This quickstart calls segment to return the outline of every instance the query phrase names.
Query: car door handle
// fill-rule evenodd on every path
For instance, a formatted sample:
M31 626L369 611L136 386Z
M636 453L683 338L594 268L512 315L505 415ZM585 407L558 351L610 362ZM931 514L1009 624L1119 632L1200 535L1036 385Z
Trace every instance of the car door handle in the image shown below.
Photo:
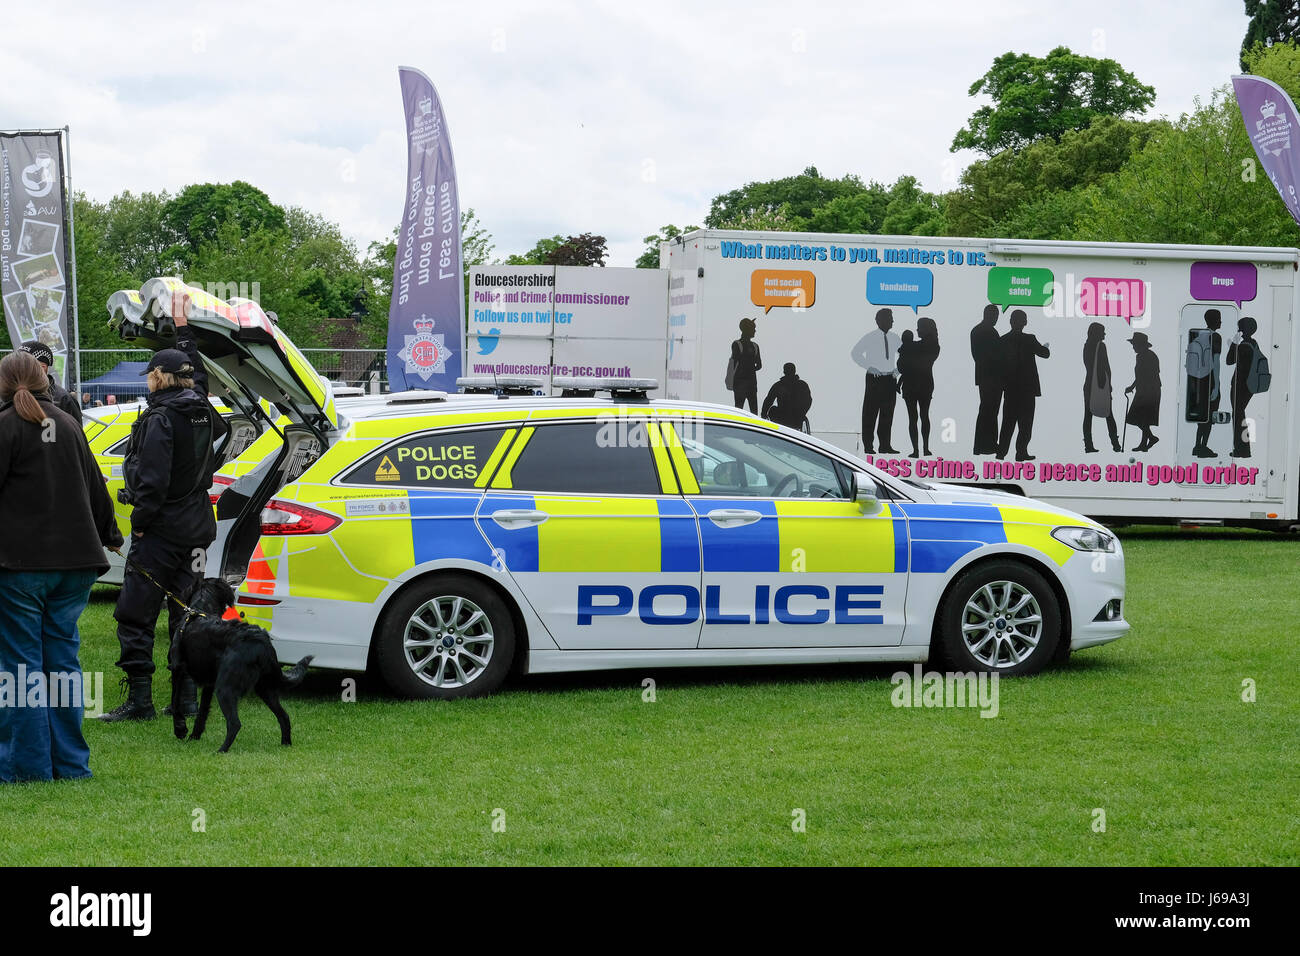
M545 512L536 510L518 509L505 509L492 512L491 517L499 526L507 530L514 530L537 525L545 521L550 516Z
M722 528L738 527L754 523L764 517L760 512L744 509L713 509L707 513L706 517L716 525Z

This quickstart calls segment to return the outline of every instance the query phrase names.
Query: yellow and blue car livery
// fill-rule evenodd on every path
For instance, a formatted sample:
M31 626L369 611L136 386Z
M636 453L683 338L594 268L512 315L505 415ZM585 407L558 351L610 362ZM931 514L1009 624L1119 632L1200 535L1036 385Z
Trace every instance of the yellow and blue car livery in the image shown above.
M468 400L391 405L372 403L344 412L336 440L267 504L237 600L246 617L271 629L282 661L313 653L316 666L361 670L386 631L412 629L385 613L413 591L436 596L443 580L475 579L498 594L509 610L522 669L533 672L653 666L855 661L925 661L936 650L941 611L955 600L974 602L958 626L968 628L1011 592L1039 610L1037 663L1123 635L1124 558L1117 540L1091 520L1029 499L975 488L897 482L838 448L733 409L701 404L534 398ZM981 567L1003 568L988 597L953 594L954 584ZM1035 644L1025 643L1004 658L975 651L972 662L1013 672L1035 654ZM996 615L988 620L987 648L1003 642ZM1049 602L1055 606L1058 634L1047 634Z

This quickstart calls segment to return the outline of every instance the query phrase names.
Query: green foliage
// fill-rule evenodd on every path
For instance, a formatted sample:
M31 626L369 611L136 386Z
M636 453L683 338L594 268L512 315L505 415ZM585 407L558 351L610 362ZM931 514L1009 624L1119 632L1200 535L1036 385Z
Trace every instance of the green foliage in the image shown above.
M529 252L507 256L506 265L551 265L604 266L608 254L606 237L587 233L565 237L560 235L540 239Z
M549 256L564 243L565 238L558 234L552 237L540 239L533 248L522 254L512 254L506 258L505 265L545 265Z
M1044 138L1020 150L1004 150L969 165L962 175L959 187L946 196L947 225L951 236L1001 236L1020 238L1071 239L1077 215L1088 207L1084 197L1088 187L1118 170L1145 145L1154 130L1167 125L1162 121L1144 122L1100 116L1086 129L1066 132L1059 141Z
M646 249L636 261L635 268L659 269L660 259L660 243L669 241L680 235L698 230L699 226L687 226L684 230L670 224L660 227L657 233L644 237L643 241L646 245Z
M1278 43L1300 39L1300 0L1244 0L1245 13L1251 18L1241 46L1241 67L1248 72L1258 72L1251 64L1252 57L1261 49L1266 49Z
M192 265L204 244L215 242L226 224L233 221L238 224L241 236L247 236L260 230L273 233L283 231L286 225L285 212L273 203L264 192L245 182L236 181L229 184L196 184L187 187L165 204L162 213L163 224L175 242L177 259L185 266ZM227 230L223 237L227 239L232 235Z
M705 219L706 227L714 229L749 229L782 228L758 224L771 221L797 221L807 219L818 208L836 197L860 192L864 187L859 177L849 175L837 180L823 178L814 166L809 166L800 175L764 182L752 182L715 198Z
M1293 101L1300 100L1300 42L1295 41L1277 42L1270 46L1259 46L1246 55L1246 68L1249 73L1271 80L1284 89Z
M1076 238L1089 240L1271 246L1295 246L1300 239L1300 233L1266 175L1256 169L1256 159L1233 96L1227 87L1216 91L1208 104L1197 101L1195 109L1170 125L1154 128L1148 142L1120 171L1098 183L1090 198L1088 213L1080 220Z
M1087 128L1097 116L1123 117L1144 112L1154 101L1155 92L1113 60L1093 58L1073 53L1066 47L1056 47L1044 58L1010 52L996 58L990 70L968 88L971 97L984 92L994 104L981 106L954 138L951 149L976 149L990 155L1006 149L1019 149L1042 138L1058 140L1068 131Z
M808 167L802 175L749 185L714 199L709 216L710 228L753 230L840 233L876 233L918 235L944 235L946 230L943 198L921 189L915 177L905 174L888 187L876 182L866 184L851 174L834 181L820 177L815 167Z

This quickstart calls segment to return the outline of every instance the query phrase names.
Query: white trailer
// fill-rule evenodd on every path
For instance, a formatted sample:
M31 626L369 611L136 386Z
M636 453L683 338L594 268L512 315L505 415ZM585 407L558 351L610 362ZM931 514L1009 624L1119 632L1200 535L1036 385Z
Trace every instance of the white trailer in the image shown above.
M773 407L778 417L784 403L792 424L857 453L900 478L1005 487L1099 518L1209 521L1283 528L1296 524L1300 433L1294 402L1300 344L1293 332L1300 253L1298 249L1089 243L700 230L661 245L661 266L670 272L665 397ZM804 414L798 392L782 369L787 362L807 385L812 402ZM741 319L754 320L753 336L742 335Z

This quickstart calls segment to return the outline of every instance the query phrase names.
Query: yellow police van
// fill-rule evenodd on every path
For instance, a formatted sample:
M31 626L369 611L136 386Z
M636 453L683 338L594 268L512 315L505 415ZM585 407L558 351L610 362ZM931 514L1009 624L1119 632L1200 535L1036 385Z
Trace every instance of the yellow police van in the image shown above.
M164 317L184 307L208 366L218 365L246 398L271 400L285 415L275 451L233 477L217 501L218 535L207 571L238 582L238 604L248 619L268 627L283 662L314 654L316 666L352 671L374 666L397 692L416 697L455 698L488 693L513 669L526 673L674 666L936 660L953 669L1028 675L1077 650L1124 635L1124 555L1117 539L1092 520L1024 497L888 476L830 444L732 408L695 402L656 401L650 381L580 380L564 383L567 397L491 394L400 393L343 408L293 345L253 303L223 303L172 280L153 280L139 314L115 314L124 336L160 349L170 342Z

